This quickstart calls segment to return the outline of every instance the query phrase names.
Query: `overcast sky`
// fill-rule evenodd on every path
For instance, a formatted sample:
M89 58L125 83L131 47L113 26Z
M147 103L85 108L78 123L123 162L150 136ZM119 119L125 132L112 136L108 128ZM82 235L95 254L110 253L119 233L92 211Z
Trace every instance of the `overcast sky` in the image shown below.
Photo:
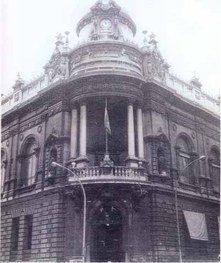
M143 39L142 34L143 29L156 34L160 50L164 57L171 66L170 71L175 73L184 80L189 81L194 74L198 77L203 85L202 88L205 92L213 96L218 96L221 84L221 43L220 39L221 17L221 0L115 0L119 5L130 14L137 26L137 34L135 41L141 44ZM76 25L80 18L89 11L89 8L97 1L93 0L0 0L2 4L1 10L2 15L0 21L3 26L1 41L1 71L2 93L6 94L10 92L16 78L17 73L20 72L21 77L27 82L44 72L43 67L49 59L54 49L55 36L66 31L70 31L70 44L72 48L78 42L75 31Z

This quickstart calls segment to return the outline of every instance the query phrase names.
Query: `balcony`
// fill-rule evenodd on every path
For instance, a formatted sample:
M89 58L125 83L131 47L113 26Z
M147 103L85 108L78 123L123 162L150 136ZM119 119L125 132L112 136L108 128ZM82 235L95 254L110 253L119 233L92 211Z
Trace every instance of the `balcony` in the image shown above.
M148 183L148 176L146 170L142 168L135 168L119 166L109 167L100 167L96 166L94 167L90 167L78 169L75 170L76 177L75 175L69 174L68 179L69 183L77 183L78 181L76 175L83 183L117 183Z

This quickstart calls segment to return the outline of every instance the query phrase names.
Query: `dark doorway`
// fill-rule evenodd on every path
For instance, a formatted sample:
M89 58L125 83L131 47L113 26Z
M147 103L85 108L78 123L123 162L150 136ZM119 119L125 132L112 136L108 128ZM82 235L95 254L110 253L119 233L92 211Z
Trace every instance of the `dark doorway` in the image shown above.
M124 261L124 255L122 247L122 238L123 234L122 223L122 219L121 215L119 211L113 207L109 208L102 208L96 213L93 223L92 237L91 258L91 262L120 262Z

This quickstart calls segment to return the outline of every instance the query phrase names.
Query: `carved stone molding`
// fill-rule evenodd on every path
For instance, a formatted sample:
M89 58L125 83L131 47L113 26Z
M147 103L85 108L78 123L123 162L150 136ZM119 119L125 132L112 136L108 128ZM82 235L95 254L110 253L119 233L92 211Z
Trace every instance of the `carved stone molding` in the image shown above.
M159 50L157 45L157 41L153 38L149 41L149 45L146 48L144 56L143 64L143 68L145 79L148 81L155 79L163 83L167 82L166 81L166 73L168 72L169 66L164 60Z
M92 40L96 40L100 38L101 36L101 29L100 23L104 18L106 19L108 18L112 23L110 30L109 28L110 34L109 38L118 39L120 32L119 28L118 27L119 22L122 23L128 27L132 32L134 36L136 32L136 26L133 21L127 14L122 11L120 6L117 5L115 1L111 0L109 2L105 3L101 1L97 1L91 8L91 11L83 17L80 21L77 26L77 34L79 35L81 30L88 24L92 24L92 29L90 33L90 37Z
M2 142L8 139L9 137L10 139L9 131L6 131L2 133L2 137L1 140Z
M3 142L6 139L11 138L9 137L14 136L19 133L23 133L25 131L34 127L38 127L37 129L38 133L41 133L42 127L42 125L40 125L50 117L60 112L65 111L69 111L69 102L67 103L65 103L62 101L50 107L44 112L35 117L32 118L28 121L27 121L20 123L20 125L14 128L12 128L7 131L3 133L2 138Z
M172 129L175 133L177 130L177 125L176 124L172 124Z
M70 137L62 136L58 136L55 134L50 134L46 140L45 142L45 146L54 144L59 143L68 142L70 141Z
M108 67L110 70L119 71L124 71L125 74L129 74L133 73L142 76L142 54L136 48L126 44L127 43L107 43L101 42L103 43L96 42L96 45L92 43L78 48L73 51L70 57L70 75L80 74L82 72L86 72L88 67L90 70L96 71L99 67L99 71L102 71L103 66L106 71Z

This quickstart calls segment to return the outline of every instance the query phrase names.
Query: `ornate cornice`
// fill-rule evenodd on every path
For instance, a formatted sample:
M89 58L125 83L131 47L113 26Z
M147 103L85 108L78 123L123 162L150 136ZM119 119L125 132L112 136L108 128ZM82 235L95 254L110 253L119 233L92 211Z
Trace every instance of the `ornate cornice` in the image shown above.
M2 141L3 141L15 135L23 132L37 126L41 124L46 120L52 116L55 115L60 112L64 111L68 111L70 110L69 105L69 103L61 101L49 107L47 106L46 108L44 107L40 109L35 111L37 115L37 116L32 117L25 121L21 122L18 126L11 128L10 128L6 131L2 133Z
M207 136L219 141L219 130L218 126L219 120L212 117L211 119L205 120L206 116L203 119L202 113L204 112L197 110L192 106L182 101L181 100L181 104L178 104L179 99L168 91L163 91L161 88L161 93L159 92L159 88L154 85L150 85L146 84L144 88L145 92L145 102L146 100L145 110L150 111L154 111L163 115L167 117L170 121L179 125L195 131L196 132L205 134Z

